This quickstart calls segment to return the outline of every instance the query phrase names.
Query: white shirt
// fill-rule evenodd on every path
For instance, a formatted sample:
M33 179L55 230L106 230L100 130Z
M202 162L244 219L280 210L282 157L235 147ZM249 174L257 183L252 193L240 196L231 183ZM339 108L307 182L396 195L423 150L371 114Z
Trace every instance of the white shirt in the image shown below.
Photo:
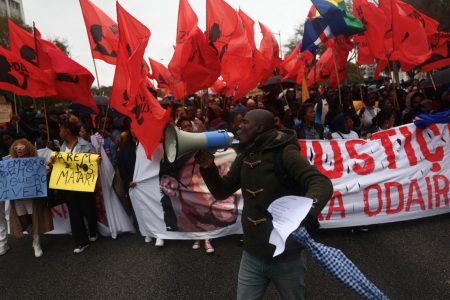
M359 139L359 137L357 133L355 131L351 130L350 131L350 132L346 134L347 133L339 132L333 132L332 135L332 139Z
M361 125L362 129L367 129L371 127L372 125L372 120L380 111L380 109L376 107L365 107L364 113L361 116ZM359 115L359 114L361 110L358 110L357 114Z

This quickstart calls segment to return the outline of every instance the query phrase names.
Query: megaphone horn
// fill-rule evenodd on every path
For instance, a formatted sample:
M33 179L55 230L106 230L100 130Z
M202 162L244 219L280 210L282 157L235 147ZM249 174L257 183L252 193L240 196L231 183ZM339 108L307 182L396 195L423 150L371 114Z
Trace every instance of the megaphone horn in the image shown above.
M192 133L183 131L171 124L168 124L164 130L164 139L163 146L166 160L171 163L175 162L178 158L184 154L203 149L223 149L227 148L231 145L234 138L233 134L223 130L198 133Z

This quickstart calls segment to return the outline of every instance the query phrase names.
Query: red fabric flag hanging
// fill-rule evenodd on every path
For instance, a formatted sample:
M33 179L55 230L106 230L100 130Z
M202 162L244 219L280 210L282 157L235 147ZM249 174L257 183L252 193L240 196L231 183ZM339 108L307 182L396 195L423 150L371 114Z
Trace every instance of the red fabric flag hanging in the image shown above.
M243 72L241 77L238 83L233 89L229 91L230 95L233 95L235 100L239 99L246 95L248 92L257 87L259 83L265 82L267 78L271 75L271 60L266 58L261 51L256 48L254 37L254 21L246 14L240 9L238 16L244 27L247 36L247 40L252 50L252 63L251 70L248 74ZM268 56L271 54L267 53L265 54ZM234 95L232 92L234 89Z
M217 79L215 83L211 86L211 89L214 93L219 94L223 92L227 89L226 83L222 80L221 79Z
M430 44L432 49L432 56L426 61L422 64L421 69L422 72L429 72L429 71L446 67L450 65L450 32L437 32L429 37Z
M169 71L165 66L158 62L150 58L149 57L150 66L152 71L151 76L151 78L155 79L158 83L158 87L161 88L169 88L173 80L172 76Z
M54 86L54 79L52 75L47 72L45 72L33 64L21 58L16 54L0 46L0 89L12 92L12 93L23 96L27 96L35 98L51 96L56 94Z
M235 100L237 100L245 96L248 92L257 87L261 80L264 69L269 63L262 54L256 47L254 36L254 21L246 14L241 10L239 10L238 16L244 27L246 33L247 41L251 48L252 52L252 62L251 71L248 73L243 73L237 84L226 92L231 96L233 96Z
M437 31L439 26L439 22L436 20L422 13L411 5L406 3L402 1L396 1L399 8L410 18L418 20L421 24L428 36L435 34Z
M290 78L295 79L299 79L299 83L303 82L303 77L307 70L311 68L312 64L313 64L314 56L311 52L307 50L303 52L300 51L301 45L301 40L295 48L288 57L286 57L284 61L280 64L280 72L284 77L284 79Z
M95 112L99 112L95 103L90 89L94 80L94 76L85 68L64 54L57 46L50 42L41 38L39 31L34 27L35 35L35 40L39 65L42 69L53 71L55 76L55 86L57 94L51 98L63 99L78 103L90 108Z
M150 92L151 87L147 79L148 67L143 58L144 53L150 36L150 32L146 27L127 12L116 2L118 20L119 34L118 54L113 86L110 101L112 107L121 113L131 118L132 122L131 127L144 148L148 158L151 158L154 149L160 142L164 128L170 116L170 110L163 109L155 98Z
M176 80L184 82L186 86L186 93L191 94L199 90L207 88L213 84L220 75L220 61L216 50L210 46L207 39L204 34L197 26L197 17L189 4L187 0L180 0L177 31L177 42L174 54L169 64L168 68L170 72Z
M263 37L260 43L260 48L259 50L264 57L268 62L268 63L265 67L264 73L261 76L261 82L265 82L268 78L272 76L274 70L280 65L281 61L279 57L280 48L276 39L270 29L260 22L259 23Z
M384 11L387 21L385 40L385 45L389 60L398 60L404 66L410 67L419 65L428 59L431 55L431 49L428 40L428 36L425 24L420 21L416 16L410 15L411 9L402 2L398 0L380 0L380 8ZM428 31L434 26L430 20L428 27ZM392 40L392 53L390 53L390 47L389 40Z
M387 19L383 11L372 3L370 3L366 0L354 0L353 5L354 14L364 25L366 29L364 33L367 45L367 49L363 49L363 57L369 55L365 51L370 51L373 57L380 59L386 59L386 51L384 45L381 41L385 40L384 39L385 31ZM361 48L360 46L359 52Z
M285 56L284 60L281 62L280 67L280 74L284 76L285 79L290 78L291 78L292 73L300 57L301 52L299 51L301 42L299 42L291 53L287 56Z
M188 0L180 0L179 5L177 31L176 43L184 43L188 37L192 29L198 26L198 20L197 16L189 4Z
M374 76L375 80L378 80L380 77L380 73L385 70L388 65L388 61L386 60L378 60L377 65L376 67Z
M357 53L358 55L357 60L357 64L360 65L369 64L373 64L375 60L375 58L369 48L369 46L366 37L363 35L357 35L353 37L354 40L357 45Z
M206 5L207 29L206 33L210 41L216 48L219 54L222 69L221 73L223 78L229 87L233 88L238 86L243 74L250 74L253 64L253 52L247 36L243 22L234 9L222 0L207 0Z
M251 49L256 50L256 45L254 37L254 20L249 17L245 12L240 9L238 13L245 27L245 30L247 34L247 38L250 45Z
M151 159L151 156L155 148L160 144L164 129L169 120L171 114L171 110L162 108L158 101L150 92L151 89L146 79L141 84L137 97L134 102L136 105L132 115L137 117L134 119L132 118L131 128L142 145L148 158Z
M83 14L84 22L89 39L89 43L91 46L92 56L95 58L100 59L110 64L116 65L117 55L117 45L119 42L119 30L116 23L112 19L93 3L89 0L80 0L81 10Z
M317 83L325 83L329 79L332 68L334 68L333 63L333 48L327 48L325 52L321 55L319 59L316 63L314 68L310 70L307 80L307 85L310 86Z
M341 35L336 38L332 41L329 42L329 47L333 48L333 70L330 70L330 77L329 86L336 87L344 82L346 78L347 72L347 61L349 53L353 48L353 44L349 40L349 39Z
M9 41L9 47L10 51L36 66L38 65L37 59L37 55L35 49L35 45L34 36L30 33L16 24L10 19L8 19Z
M163 88L167 90L172 92L175 99L180 100L184 99L186 95L186 90L185 83L176 80L172 75L168 69L162 64L150 58L149 60L152 71L152 78L156 80L159 88Z
M80 0L80 4L86 28L93 57L104 61L111 64L116 64L117 56L118 34L118 28L116 22L114 21L105 13L89 0Z

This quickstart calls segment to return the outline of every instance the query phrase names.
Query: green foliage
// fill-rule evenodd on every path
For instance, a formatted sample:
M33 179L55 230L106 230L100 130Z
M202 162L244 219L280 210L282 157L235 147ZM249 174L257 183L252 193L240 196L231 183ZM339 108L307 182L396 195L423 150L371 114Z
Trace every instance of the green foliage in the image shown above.
M68 42L66 39L62 39L57 37L51 40L50 41L54 44L66 55L70 57L71 56L70 54Z
M284 56L286 57L287 56L293 51L299 42L302 38L304 31L304 24L300 24L295 28L295 32L293 37L289 38L288 43L283 45L283 47L287 49L285 52Z
M363 73L359 66L356 64L352 62L347 62L347 84L363 83Z

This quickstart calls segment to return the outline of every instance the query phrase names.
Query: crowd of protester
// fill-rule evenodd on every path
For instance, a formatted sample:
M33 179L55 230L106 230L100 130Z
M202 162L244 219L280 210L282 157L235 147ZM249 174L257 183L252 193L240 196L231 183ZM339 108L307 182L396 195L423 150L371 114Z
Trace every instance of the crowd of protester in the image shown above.
M256 108L267 109L273 113L277 129L294 129L299 139L346 139L369 138L376 132L412 122L417 115L450 110L450 89L444 86L439 92L419 89L417 80L408 85L395 88L388 82L381 84L345 86L339 90L332 88L321 89L314 87L309 87L309 99L300 100L301 93L292 87L268 89L259 95L235 100L231 97L214 94L194 95L188 97L182 102L168 98L162 99L161 105L173 108L170 122L184 131L197 132L227 130L236 135L245 114ZM131 120L114 112L93 118L91 114L74 109L70 110L48 110L46 119L43 112L33 107L21 106L18 114L14 115L0 130L0 158L10 155L14 158L36 156L36 149L49 148L56 151L74 152L99 152L90 144L91 138L95 134L101 136L104 151L121 177L122 204L127 212L136 220L129 198L128 191L136 185L133 181L133 175L138 141L130 129ZM42 251L38 236L53 229L48 210L39 206L39 201L11 201L11 221L13 225L11 233L20 237L25 230L33 234L33 246L36 257L42 256ZM88 197L79 197L75 191L67 195L67 202L75 246L74 253L81 253L89 244L97 240L97 233L94 219L96 214L95 195ZM203 242L206 253L213 253L214 249L209 239ZM0 255L5 254L8 249L6 242L0 249ZM164 241L157 238L155 246L164 246ZM192 248L200 249L201 241L195 241ZM5 212L4 203L0 201L0 214ZM88 220L89 228L85 227L83 216ZM151 237L145 237L145 242L151 242ZM84 198L81 203L77 198Z

